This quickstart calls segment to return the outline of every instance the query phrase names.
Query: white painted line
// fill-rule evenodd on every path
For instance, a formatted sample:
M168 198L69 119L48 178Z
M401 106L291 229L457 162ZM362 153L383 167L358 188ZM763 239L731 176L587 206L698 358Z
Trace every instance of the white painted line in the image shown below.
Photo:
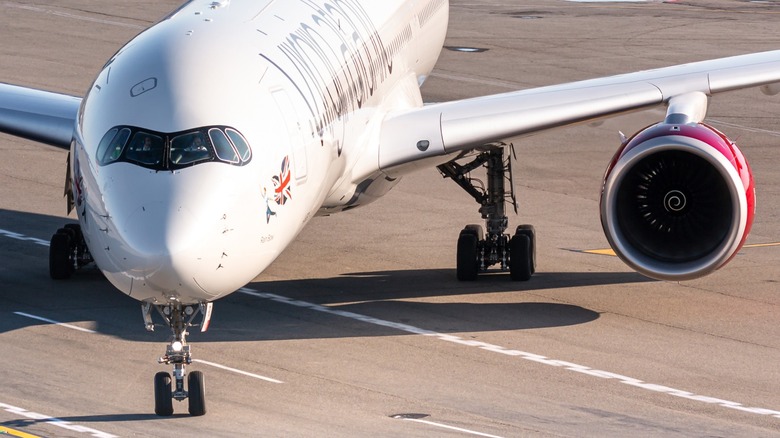
M229 367L219 364L193 358L193 362L196 362L236 373L273 383L282 384L284 382L271 378ZM38 320L52 324L96 335L96 331L80 327L46 318L22 312L13 312L14 314L25 317ZM50 242L2 229L0 229L0 236L4 236L10 238L22 241L29 241L44 246L50 246Z
M98 18L58 11L35 6L31 6L17 3L5 2L3 6L36 12L84 21L109 25L133 29L138 29L142 30L146 28L145 26Z
M444 341L497 353L567 370L603 379L614 380L624 384L649 391L656 392L753 414L768 416L780 419L780 411L756 407L747 407L740 403L708 396L696 394L662 385L645 382L641 380L565 361L552 359L536 354L507 348L479 341L469 340L453 335L440 333L400 323L393 322L345 311L338 310L321 305L293 299L275 294L263 293L247 288L240 288L239 292L249 295L281 303L348 318L371 324L395 329L413 334L427 336Z
M193 361L228 371L229 371L273 383L282 384L284 382L271 378L230 367L212 362L198 359L193 359ZM38 320L52 324L92 334L96 334L97 332L93 330L87 329L69 324L60 322L46 318L21 312L13 312L14 314L25 317Z
M350 312L338 310L324 306L303 301L295 300L285 297L268 293L263 293L247 288L240 288L239 292L246 294L287 304L345 317L376 325L387 327L415 334L430 336L440 335L433 331L428 330L401 323L397 323Z
M273 383L282 384L284 382L271 378L256 374L233 368L229 367L219 364L203 360L198 359L194 359L191 361L203 364L218 368L224 370L251 377Z
M466 340L454 335L444 334L405 324L388 321L351 312L343 311L316 304L268 293L263 293L244 287L237 291L245 294L282 303L352 319L413 334L428 336L444 341L515 357L604 379L614 379L624 384L651 391L759 415L770 416L780 419L780 411L756 407L747 407L740 403L708 396L700 395L661 385L646 382L633 378L564 361L552 359L537 354L516 350L508 349L504 347L479 341ZM243 371L204 361L196 360L194 361L275 383L284 383L279 381ZM48 246L48 242L5 230L0 230L0 234L15 239L33 242ZM94 331L19 312L14 312L15 314L90 333L96 333Z
M405 421L410 421L424 424L432 426L461 432L472 435L485 437L492 438L504 438L499 436L483 433L467 429L451 426L426 420L421 419L407 418L401 418Z
M525 84L503 81L486 79L478 77L465 76L445 73L439 71L435 71L428 76L432 77L436 77L449 80L493 86L500 88L511 90L518 90L529 87L529 84Z
M773 136L780 136L780 132L774 130L770 130L752 127L744 125L712 119L707 119L707 122L714 125L720 125L732 128L741 129L750 132L757 133L761 133Z
M14 314L25 317L37 320L64 327L71 329L93 334L97 333L96 331L89 329L84 328L69 324L60 322L46 318L21 312L13 312Z
M576 3L659 3L665 0L567 0L565 1Z
M35 243L39 245L49 247L51 242L40 239L27 236L17 233L2 229L0 229L0 235L17 240L24 241L29 241Z
M20 415L26 418L47 423L48 424L75 432L89 434L93 437L98 438L117 438L117 436L84 426L79 425L60 419L46 415L29 411L24 409L3 403L0 403L0 409L1 409L12 414Z

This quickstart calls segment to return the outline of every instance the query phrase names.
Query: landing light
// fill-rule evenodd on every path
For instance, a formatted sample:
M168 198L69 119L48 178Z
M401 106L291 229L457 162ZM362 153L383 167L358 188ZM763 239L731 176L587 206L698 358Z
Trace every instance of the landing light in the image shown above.
M183 346L182 342L178 341L174 341L171 345L171 349L175 352L181 352L183 347Z

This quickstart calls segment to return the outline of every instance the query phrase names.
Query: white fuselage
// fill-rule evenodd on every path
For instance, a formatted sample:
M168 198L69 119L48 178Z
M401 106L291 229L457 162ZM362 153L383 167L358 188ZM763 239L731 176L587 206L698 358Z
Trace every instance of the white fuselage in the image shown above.
M177 301L186 304L215 300L236 290L260 274L289 244L312 217L369 203L398 182L379 171L378 154L381 122L391 111L423 105L418 87L434 66L445 37L448 14L447 0L390 0L378 2L351 0L192 1L127 44L104 67L83 102L71 154L71 172L78 216L88 245L99 268L116 287L136 299L160 304ZM194 150L178 144L197 136L205 138L209 149L196 159ZM157 158L148 159L140 145L146 136L158 141ZM243 156L237 136L244 139L252 154ZM105 151L118 143L114 157Z

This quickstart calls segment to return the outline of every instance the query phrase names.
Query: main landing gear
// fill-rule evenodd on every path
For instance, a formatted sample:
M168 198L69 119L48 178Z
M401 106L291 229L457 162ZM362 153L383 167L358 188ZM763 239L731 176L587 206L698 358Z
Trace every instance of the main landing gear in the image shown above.
M517 214L517 206L512 180L511 157L504 150L513 149L512 145L499 143L486 145L475 155L471 154L461 156L437 167L444 177L452 179L476 200L481 206L479 210L486 224L487 234L481 225L467 225L460 233L457 245L457 278L462 281L475 281L479 273L484 272L492 265L499 264L501 271L509 271L511 280L528 281L535 272L535 231L532 225L519 225L512 236L504 232L508 229L508 220L505 210L505 203L510 200ZM486 168L487 178L487 186L481 181L470 177L470 173L481 167ZM463 164L458 162L471 159Z
M187 328L193 326L192 322L198 314L202 314L201 332L205 332L209 326L213 303L209 302L198 305L183 305L179 303L174 303L163 305L156 305L149 303L142 304L142 310L146 329L150 332L154 330L151 313L152 308L156 309L171 329L173 334L172 338L166 349L165 355L157 360L161 364L173 365L173 378L169 372L159 372L155 375L154 382L155 413L160 416L173 416L173 400L181 401L188 399L189 404L188 408L190 415L199 416L206 414L205 391L205 382L203 373L199 371L186 372L186 366L192 362L190 347L186 342ZM187 391L184 387L185 376L187 380Z
M92 262L93 260L85 241L79 224L67 224L62 228L58 229L51 239L49 253L49 265L50 277L57 280L66 279L70 277L76 270Z

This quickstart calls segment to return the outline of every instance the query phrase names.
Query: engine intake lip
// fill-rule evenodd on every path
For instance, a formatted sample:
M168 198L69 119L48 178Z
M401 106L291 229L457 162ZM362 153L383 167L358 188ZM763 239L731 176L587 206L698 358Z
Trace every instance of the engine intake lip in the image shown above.
M697 278L712 272L727 262L740 246L748 220L748 205L742 181L739 174L730 160L714 147L701 140L681 135L671 135L652 138L626 151L613 167L604 184L601 206L602 224L609 243L621 259L632 268L645 275L656 279L677 281ZM625 193L621 194L621 188L632 175L638 165L645 159L655 155L668 153L691 154L707 163L721 176L727 197L733 207L726 218L720 218L725 233L707 236L713 242L694 254L676 255L658 250L660 246L638 244L638 238L622 228L626 218L622 217L618 208L625 199ZM684 208L670 191L664 197L671 202L664 207L671 210Z

